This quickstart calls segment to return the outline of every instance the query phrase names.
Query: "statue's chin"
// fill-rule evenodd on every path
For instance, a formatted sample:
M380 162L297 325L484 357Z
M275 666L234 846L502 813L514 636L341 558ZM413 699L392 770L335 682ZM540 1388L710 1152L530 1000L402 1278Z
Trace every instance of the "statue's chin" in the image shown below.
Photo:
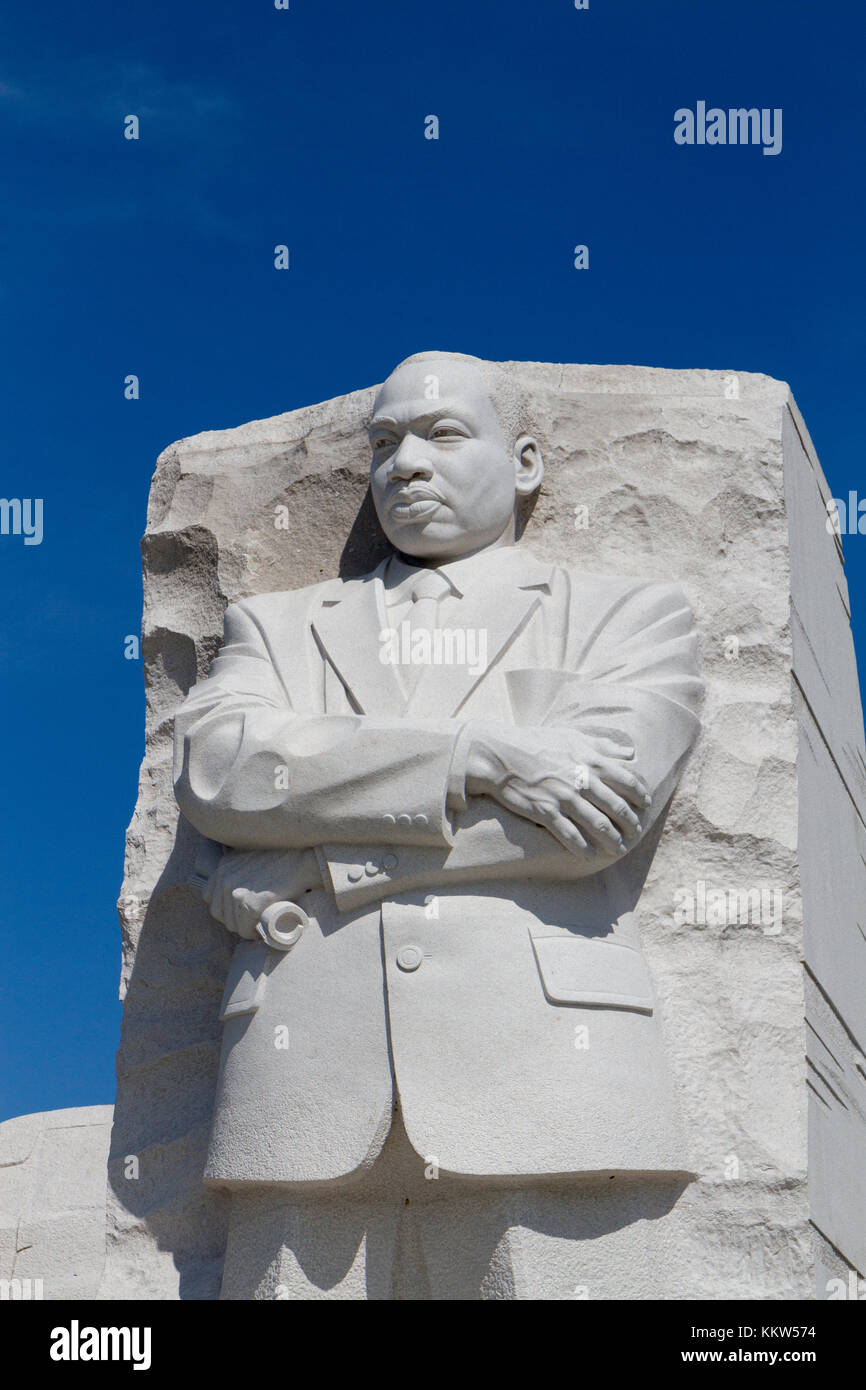
M419 521L416 525L406 525L398 527L390 526L386 529L386 535L393 546L404 555L428 559L456 555L474 547L472 538L454 532L453 528L432 522Z
M462 532L451 525L431 521L411 526L395 527L391 525L384 529L387 538L395 549L408 558L430 561L454 560L474 553L500 541L500 534Z

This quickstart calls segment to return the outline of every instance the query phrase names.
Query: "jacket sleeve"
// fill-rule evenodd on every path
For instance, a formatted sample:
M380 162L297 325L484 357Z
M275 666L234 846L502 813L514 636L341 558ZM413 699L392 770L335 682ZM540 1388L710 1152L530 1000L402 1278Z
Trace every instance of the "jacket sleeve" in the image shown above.
M290 849L340 843L446 847L454 841L445 807L454 752L463 720L414 722L351 714L306 716L296 712L272 662L263 632L244 602L225 610L225 644L213 663L209 677L192 688L175 718L175 792L180 809L199 832L225 845L241 849Z
M654 802L641 819L644 836L665 806L700 727L698 714L703 688L697 672L697 642L691 611L681 590L675 585L652 582L635 584L601 614L593 630L567 648L564 669L512 671L507 674L516 724L545 726L597 736L614 733L630 740L636 756L626 765L646 781ZM368 855L362 876L357 872L362 855L346 844L323 846L319 862L340 906L347 910L400 891L477 881L493 877L574 879L598 872L616 861L599 851L593 857L567 852L546 830L510 812L486 797L471 798L465 810L454 818L454 842L447 849L409 848L378 857Z

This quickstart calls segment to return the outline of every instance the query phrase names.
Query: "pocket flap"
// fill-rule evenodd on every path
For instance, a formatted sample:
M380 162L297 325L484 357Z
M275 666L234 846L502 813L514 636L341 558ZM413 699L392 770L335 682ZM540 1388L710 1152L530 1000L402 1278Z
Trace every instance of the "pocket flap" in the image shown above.
M623 943L577 936L537 937L530 933L539 971L546 996L551 1002L614 1007L651 1014L653 1010L652 986L647 966L640 951Z
M235 948L228 974L219 1016L221 1021L240 1015L255 1013L262 1000L267 977L266 969L270 950L264 943L241 940Z

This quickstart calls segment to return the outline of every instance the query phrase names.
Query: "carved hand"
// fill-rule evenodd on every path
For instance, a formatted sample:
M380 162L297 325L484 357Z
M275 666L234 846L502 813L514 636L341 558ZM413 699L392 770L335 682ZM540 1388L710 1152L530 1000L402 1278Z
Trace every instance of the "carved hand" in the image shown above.
M229 850L222 854L203 891L203 895L213 915L235 934L246 939L256 939L256 926L266 908L276 901L294 901L303 906L303 895L307 890L322 886L322 879L315 853L311 850L285 852L277 850L251 851Z
M547 829L567 849L575 853L602 851L606 857L618 858L625 854L642 832L638 814L652 803L645 782L625 765L634 757L634 747L613 737L591 737L563 728L535 729L513 726L479 724L473 731L467 758L465 786L468 795L488 795L507 809Z

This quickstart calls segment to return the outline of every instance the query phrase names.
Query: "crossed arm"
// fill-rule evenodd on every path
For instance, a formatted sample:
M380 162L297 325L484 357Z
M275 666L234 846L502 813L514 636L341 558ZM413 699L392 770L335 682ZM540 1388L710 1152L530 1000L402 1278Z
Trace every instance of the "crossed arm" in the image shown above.
M292 710L257 624L241 604L226 610L226 643L207 680L193 690L176 718L176 790L180 807L198 830L232 849L220 862L206 892L213 914L241 935L251 935L260 912L271 902L326 882L342 907L355 906L361 892L376 899L413 882L469 881L498 872L575 878L598 871L626 853L645 833L675 782L678 765L694 738L700 684L695 677L691 616L677 590L668 585L638 585L631 601L621 605L573 672L543 673L559 680L559 693L535 723L510 725L448 719L439 721L383 720L364 715L301 716ZM401 872L359 890L346 881L345 864L398 847Z

